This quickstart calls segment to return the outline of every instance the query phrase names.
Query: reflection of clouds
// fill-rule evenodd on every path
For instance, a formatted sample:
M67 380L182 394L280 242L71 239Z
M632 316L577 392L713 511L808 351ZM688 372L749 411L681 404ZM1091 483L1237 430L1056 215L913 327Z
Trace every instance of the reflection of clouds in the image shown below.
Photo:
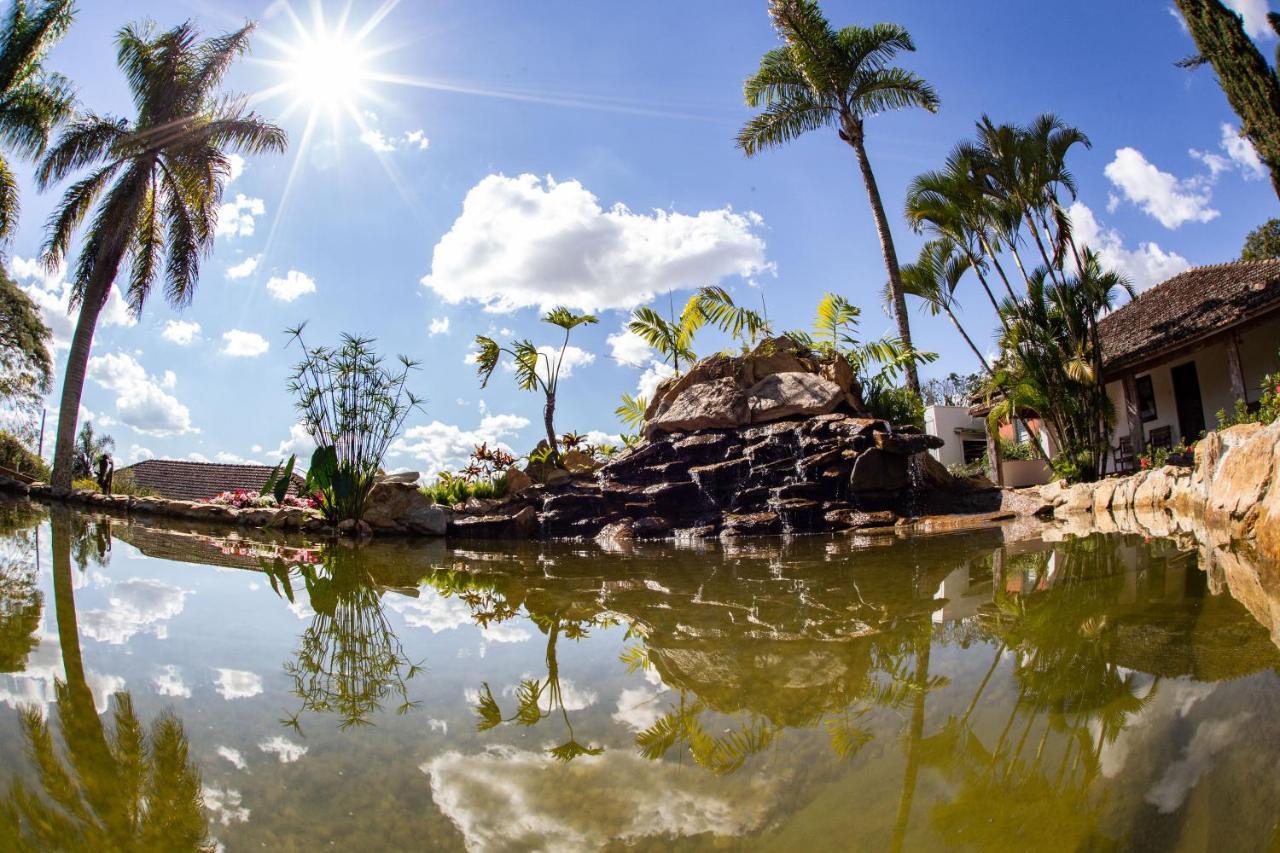
M1114 741L1105 743L1099 756L1100 770L1106 778L1117 778L1125 768L1131 754L1142 754L1147 745L1170 735L1172 725L1176 720L1186 718L1197 704L1211 695L1216 690L1217 684L1197 682L1184 678L1165 680L1155 689L1154 679L1146 674L1137 677L1146 682L1137 695L1144 698L1154 689L1155 693L1141 710L1130 716ZM1101 721L1095 718L1088 726L1095 740L1101 736Z
M134 578L114 585L108 599L110 606L109 610L90 610L83 613L78 620L82 633L92 639L114 645L123 644L137 634L148 631L163 640L167 635L166 627L163 623L182 611L187 592L175 586L152 579Z
M233 789L204 785L201 792L205 807L213 814L213 819L225 826L235 823L242 823L248 821L250 814L250 810L242 805L242 798L239 791Z
M1183 753L1182 758L1170 764L1163 775L1146 794L1146 801L1156 806L1161 814L1172 813L1178 809L1204 773L1212 769L1215 756L1233 743L1242 732L1241 726L1254 715L1249 712L1243 712L1225 720L1211 720L1200 723Z
M627 726L637 732L650 728L662 715L658 700L661 691L652 690L646 687L623 689L617 701L617 710L612 715L612 719Z
M446 736L448 732L448 725L446 720L432 718L428 720L429 730L433 732L440 732Z
M295 743L281 736L275 736L258 744L258 748L263 752L276 754L280 764L288 764L294 762L307 753L308 747Z
M428 628L433 634L454 629L464 625L474 624L471 612L468 606L459 599L446 597L430 589L422 589L418 598L397 597L387 602L389 607L402 615L407 626Z
M517 625L502 623L497 623L481 628L484 641L502 643L513 643L524 642L533 636L531 632L525 628Z
M645 839L681 837L709 833L721 836L738 836L754 830L763 824L770 801L777 794L771 782L743 775L709 784L706 772L665 762L650 762L626 750L612 750L563 765L547 754L507 748L494 748L474 756L451 751L420 765L430 779L434 803L462 831L470 851L517 849L598 849L615 840L630 843ZM592 808L565 808L565 802L590 794Z
M246 769L247 765L240 751L227 746L219 746L216 751L217 755L227 760L238 770L242 770Z
M308 620L315 616L315 612L311 607L308 601L298 600L288 604L288 609L298 618L304 620Z
M25 705L38 707L42 715L47 714L47 706L55 701L54 680L65 680L59 637L55 633L39 635L37 647L28 656L26 670L10 675L0 675L0 703L15 709ZM110 696L124 689L127 681L119 676L101 674L89 669L84 677L92 693L96 710L100 715L108 709Z
M252 697L263 692L263 684L261 676L253 672L221 668L217 670L217 691L224 699L229 700Z
M158 694L166 696L181 698L191 698L191 688L184 683L179 668L174 665L165 665L160 668L160 672L153 679L153 684Z
M598 700L598 693L588 688L579 687L570 679L560 679L561 700L565 711L578 711L594 705ZM550 712L551 692L548 688L542 692L542 711ZM519 685L513 684L503 688L501 692L504 696L515 697L519 689ZM523 680L536 680L533 675L527 673L521 676Z

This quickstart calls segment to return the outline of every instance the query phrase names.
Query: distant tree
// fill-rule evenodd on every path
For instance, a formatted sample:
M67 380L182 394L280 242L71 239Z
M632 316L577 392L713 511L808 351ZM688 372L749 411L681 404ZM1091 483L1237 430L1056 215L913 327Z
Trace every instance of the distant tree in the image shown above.
M1241 253L1241 260L1246 261L1262 260L1276 258L1280 258L1280 218L1272 218L1249 233L1246 238Z
M922 387L922 397L925 406L939 405L946 406L967 406L975 395L980 392L984 380L980 374L960 374L952 372L945 377L929 379Z
M1180 63L1184 67L1197 67L1207 63L1213 67L1223 92L1242 124L1242 135L1250 141L1270 171L1274 191L1280 197L1280 79L1244 29L1242 17L1218 0L1175 0L1198 49L1199 54ZM1267 17L1272 28L1280 34L1280 16L1272 12Z
M43 321L38 306L12 281L4 270L0 267L0 405L12 419L25 422L33 411L38 408L51 386L53 366L49 348L51 333Z
M748 157L789 142L809 131L834 126L840 139L854 150L868 196L881 245L900 340L910 350L912 341L898 261L889 223L865 146L865 119L880 113L914 106L936 113L940 101L931 85L911 72L890 64L899 52L915 51L909 32L896 24L882 23L869 27L849 26L837 31L830 25L815 0L769 0L769 14L785 45L766 52L757 71L744 82L746 104L763 110L738 133L737 145ZM920 382L913 362L905 367L907 386L918 395Z
M77 436L73 464L73 478L78 479L94 477L94 472L98 459L104 454L114 449L115 445L113 437L106 435L96 435L91 422L85 422Z
M42 154L47 144L49 132L57 123L71 116L74 102L73 88L64 77L44 70L43 61L48 51L66 32L72 21L74 10L74 0L57 0L36 4L15 0L0 25L0 138L5 149L25 158L35 158ZM16 225L19 209L17 181L4 157L0 155L0 240L8 239Z

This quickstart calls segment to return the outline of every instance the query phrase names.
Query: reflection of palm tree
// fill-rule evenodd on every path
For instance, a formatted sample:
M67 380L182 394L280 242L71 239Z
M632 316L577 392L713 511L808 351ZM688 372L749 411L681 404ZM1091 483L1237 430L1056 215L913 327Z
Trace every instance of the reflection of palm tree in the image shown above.
M321 566L303 565L297 567L316 615L301 636L296 659L285 663L285 671L294 679L294 692L303 702L300 710L284 722L297 729L302 712L335 713L341 718L341 728L371 724L370 717L381 710L388 696L397 696L397 713L404 713L417 705L407 699L407 682L421 670L409 662L401 644L384 613L381 601L383 590L377 586L363 566L359 550L342 546L326 548ZM289 572L282 565L269 570L273 587L292 602L293 592Z
M49 726L38 709L23 710L23 728L44 796L15 781L0 812L0 836L12 840L18 850L211 850L201 797L199 771L189 760L187 740L181 723L170 713L160 714L147 733L136 715L128 693L116 694L113 731L108 735L99 717L85 675L78 634L72 583L71 519L67 511L52 510L54 599L65 680L55 683L56 708L66 755L65 762L58 754Z
M43 605L43 596L38 587L36 557L38 543L34 518L25 518L13 507L0 508L0 534L4 539L0 556L0 673L20 672L25 669L27 657L38 645L36 634L39 628Z

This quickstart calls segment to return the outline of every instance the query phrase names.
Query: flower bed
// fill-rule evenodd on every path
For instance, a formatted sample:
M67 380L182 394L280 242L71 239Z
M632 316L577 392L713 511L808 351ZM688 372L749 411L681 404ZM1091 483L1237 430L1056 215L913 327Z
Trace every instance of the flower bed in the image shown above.
M256 491L240 489L225 491L203 502L207 503L239 509L252 508L272 508L279 507L314 508L319 505L313 498L309 497L286 496L282 503L278 503L272 495L263 495Z

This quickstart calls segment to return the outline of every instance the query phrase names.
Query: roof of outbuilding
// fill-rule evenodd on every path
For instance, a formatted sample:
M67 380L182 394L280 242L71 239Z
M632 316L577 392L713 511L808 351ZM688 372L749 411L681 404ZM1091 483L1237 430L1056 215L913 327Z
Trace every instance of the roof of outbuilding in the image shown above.
M140 462L117 471L116 477L127 473L136 485L152 490L162 497L171 499L196 501L209 499L222 492L240 489L260 492L272 470L272 466L207 463L179 460L153 459ZM295 473L291 478L289 494L297 494L306 481Z
M1280 307L1280 258L1258 261L1241 261L1191 268L1144 292L1131 302L1102 319L1099 326L1105 369L1109 371L1128 366L1165 351L1194 342L1216 331L1238 324L1264 311Z

